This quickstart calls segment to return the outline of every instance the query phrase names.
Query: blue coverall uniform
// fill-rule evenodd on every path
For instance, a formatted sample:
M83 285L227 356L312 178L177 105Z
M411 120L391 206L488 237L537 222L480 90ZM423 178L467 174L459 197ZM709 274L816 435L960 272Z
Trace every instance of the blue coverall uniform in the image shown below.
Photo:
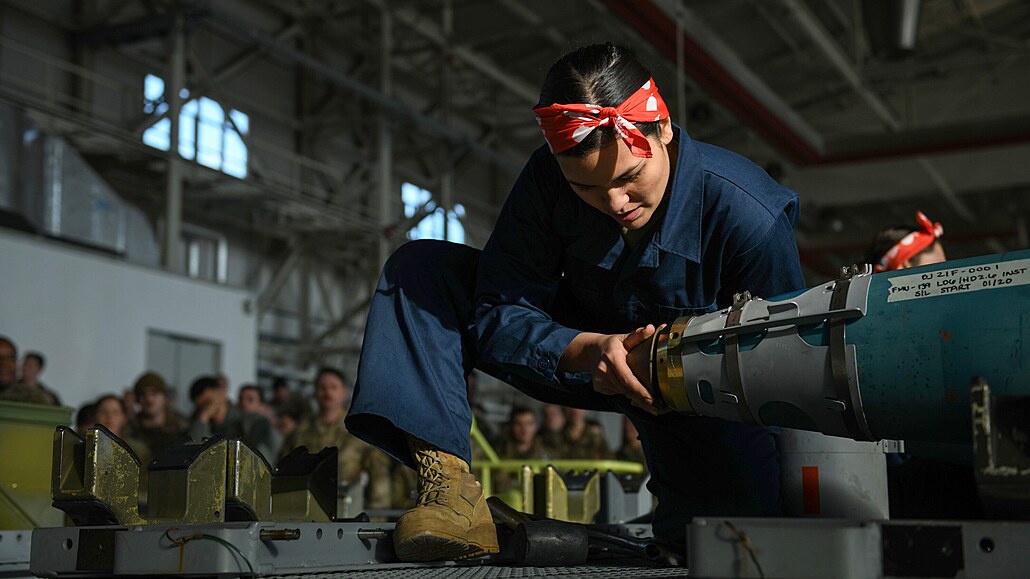
M559 359L575 335L584 331L614 334L728 307L734 293L748 290L759 297L770 297L804 287L793 230L798 217L798 197L744 157L694 140L674 125L679 147L666 215L632 247L625 243L619 224L576 197L545 145L533 153L506 201L492 235L482 252L462 245L436 241L413 241L399 248L387 262L371 304L353 399L346 423L349 431L411 466L405 433L469 461L472 414L467 400L465 376L475 367L547 402L627 414L638 428L651 475L648 487L659 499L653 526L656 536L683 543L688 520L699 515L756 516L780 514L777 430L673 413L655 416L633 407L624 396L603 396L592 389L589 374L557 371Z

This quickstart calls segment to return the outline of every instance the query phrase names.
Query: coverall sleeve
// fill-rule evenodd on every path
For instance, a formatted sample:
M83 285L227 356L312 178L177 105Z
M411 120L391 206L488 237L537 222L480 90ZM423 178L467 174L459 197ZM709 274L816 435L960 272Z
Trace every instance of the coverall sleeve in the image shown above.
M582 375L555 372L561 355L579 331L557 324L548 313L561 282L564 248L555 221L557 199L566 185L558 168L547 165L538 151L524 168L501 212L492 234L481 255L470 329L475 338L479 361L504 368L515 375L539 383L557 385L569 380L581 383L585 381Z

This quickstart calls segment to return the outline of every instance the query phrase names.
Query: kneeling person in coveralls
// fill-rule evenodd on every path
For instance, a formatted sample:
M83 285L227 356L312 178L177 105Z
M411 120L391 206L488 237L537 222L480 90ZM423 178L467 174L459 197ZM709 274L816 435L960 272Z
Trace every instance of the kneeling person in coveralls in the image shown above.
M656 411L652 398L626 365L627 352L654 332L654 325L727 307L737 291L768 297L804 287L792 228L798 218L798 197L742 156L693 140L672 121L650 73L623 48L608 44L585 47L561 58L547 73L535 112L547 143L532 154L511 192L483 251L440 241L413 241L399 248L387 262L371 305L352 407L346 421L350 431L418 471L418 505L399 519L393 536L397 555L404 561L459 559L497 552L497 537L480 485L469 472L471 415L464 378L476 367L545 402L627 414L637 427L652 475L648 488L659 499L652 526L657 538L682 546L688 521L698 515L757 516L780 514L777 430Z

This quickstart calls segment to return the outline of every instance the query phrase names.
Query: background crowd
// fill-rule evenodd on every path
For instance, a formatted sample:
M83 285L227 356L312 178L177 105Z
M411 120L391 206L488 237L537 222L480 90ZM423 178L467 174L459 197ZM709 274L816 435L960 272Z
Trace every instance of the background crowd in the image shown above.
M415 483L414 472L392 461L388 456L348 433L344 424L351 387L345 375L335 368L323 367L314 375L313 388L294 388L286 378L275 378L270 389L254 384L240 385L235 402L231 399L229 379L222 374L197 376L188 387L192 408L177 409L170 387L160 374L148 371L137 377L132 387L119 394L106 392L77 409L72 426L81 434L99 423L128 444L144 466L170 446L217 435L243 439L274 467L280 458L302 446L315 453L325 447L338 448L338 478L343 487L359 481L365 484L364 504L367 509L404 509L414 505ZM508 420L500 425L489 420L478 404L472 403L478 427L500 458L534 460L573 459L616 459L644 462L642 449L632 424L626 421L622 447L610 450L600 423L583 410L546 405L538 412L529 406L513 406ZM0 335L0 400L61 406L59 391L41 382L47 359L40 352L27 352L19 356L14 340ZM475 376L470 377L470 395L474 396ZM145 478L140 489L145 500ZM478 457L487 456L481 449L477 449Z

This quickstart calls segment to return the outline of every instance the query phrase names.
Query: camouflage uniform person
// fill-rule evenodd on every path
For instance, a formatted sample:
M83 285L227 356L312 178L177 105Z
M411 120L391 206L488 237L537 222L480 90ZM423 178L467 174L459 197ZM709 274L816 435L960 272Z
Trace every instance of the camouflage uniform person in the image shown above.
M564 412L561 406L554 404L545 404L542 409L542 417L543 415L542 427L539 431L537 436L552 458L557 459L567 458L567 455L563 433L565 422L565 417Z
M167 447L181 443L189 429L189 422L185 417L170 406L169 391L165 380L156 372L146 372L138 378L133 388L134 395L140 407L139 412L130 418L125 427L125 435L138 440L146 446L148 455L154 457Z
M315 384L315 395L318 406L318 414L302 421L283 443L280 453L280 457L301 446L306 446L309 452L317 452L326 447L336 447L338 454L338 479L340 483L351 484L358 480L362 471L367 472L369 479L365 494L365 507L374 509L389 508L392 502L391 461L387 455L351 435L344 426L348 389L346 380L341 372L332 368L321 368L317 374Z
M514 460L539 461L550 457L548 450L537 436L537 425L535 413L527 407L515 406L511 411L504 439L497 450L501 459ZM495 494L503 493L510 490L518 483L518 474L514 472L496 472L493 481Z
M615 458L622 461L637 462L644 465L646 470L647 465L646 458L636 427L628 417L624 417L623 442L621 446L616 453Z
M391 460L386 455L352 435L345 429L342 416L336 423L324 424L317 417L311 417L301 422L293 433L284 442L282 455L301 446L306 446L309 452L316 453L325 447L336 447L338 455L338 481L349 484L359 479L362 471L368 473L369 481L365 497L365 507L370 508L388 508L392 505Z
M601 460L611 458L611 453L602 434L588 427L586 420L587 410L575 408L565 408L566 426L562 433L562 440L564 444L564 455L560 458L577 459L592 459Z
M13 341L0 335L0 400L45 405L60 406L59 397L41 384L28 384L23 381L16 381L17 361L17 348Z

